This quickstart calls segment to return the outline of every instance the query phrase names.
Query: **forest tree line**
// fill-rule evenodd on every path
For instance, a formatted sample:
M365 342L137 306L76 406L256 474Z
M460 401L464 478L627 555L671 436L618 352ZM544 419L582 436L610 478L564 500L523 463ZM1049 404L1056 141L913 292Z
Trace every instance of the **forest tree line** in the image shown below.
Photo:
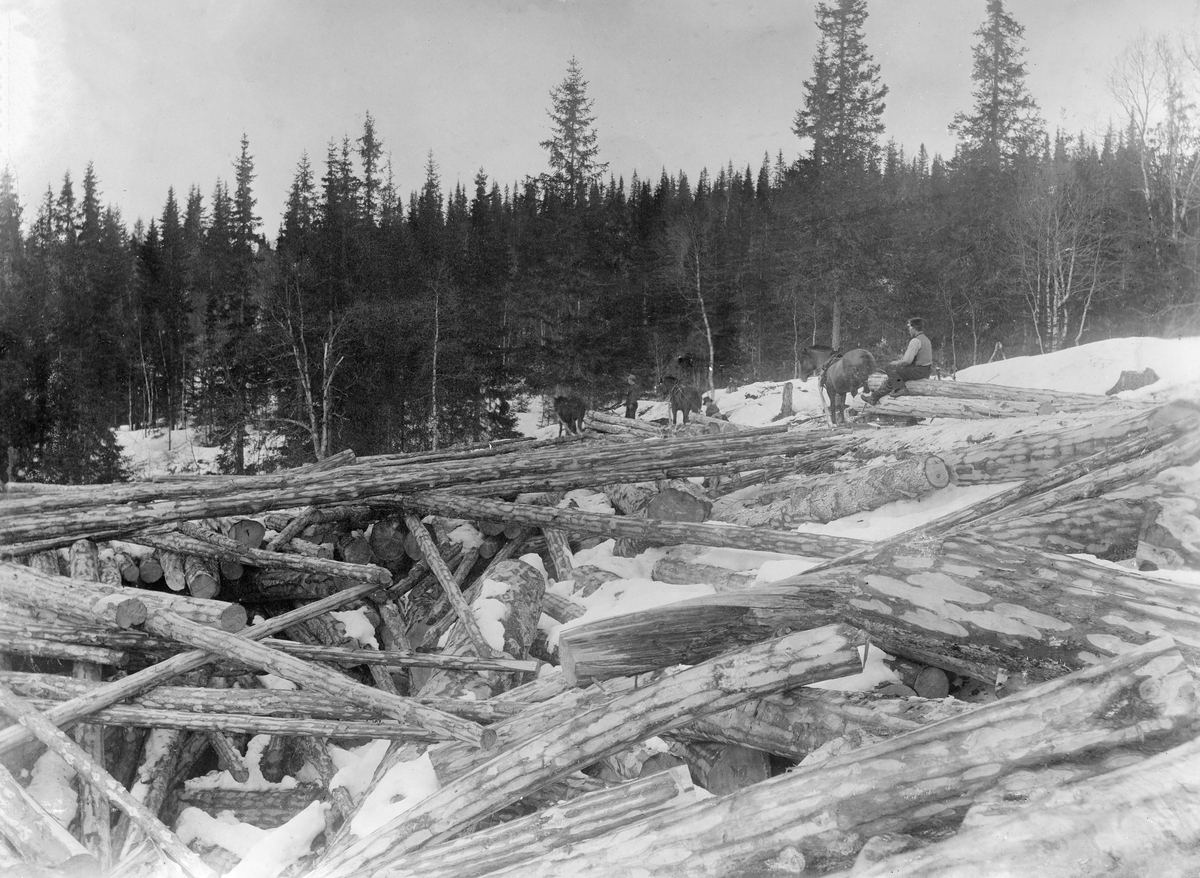
M863 39L866 0L816 3L820 39L793 128L803 148L797 160L766 154L759 165L625 178L600 161L601 143L582 69L573 58L550 98L546 172L505 186L480 170L470 185L445 186L431 152L421 188L401 197L370 112L358 136L331 140L319 164L302 154L274 235L258 212L253 153L244 136L230 182L168 195L160 215L127 227L117 206L103 204L100 173L89 163L78 186L69 172L33 205L21 204L10 169L0 181L0 479L100 483L124 478L113 429L119 425L195 424L220 446L226 472L248 472L249 445L266 435L283 438L273 462L295 466L349 447L359 454L393 453L512 436L519 399L563 384L600 406L615 404L632 374L646 393L685 356L698 364L690 379L707 388L796 376L799 353L811 342L867 348L889 359L900 353L907 316L922 316L946 372L1001 356L1036 353L1117 335L1173 335L1200 331L1200 131L1194 86L1200 66L1194 40L1141 38L1114 65L1110 85L1127 117L1101 136L1047 130L1025 85L1021 26L994 0L975 36L972 105L953 118L958 144L953 157L908 152L886 137L881 118L888 91Z

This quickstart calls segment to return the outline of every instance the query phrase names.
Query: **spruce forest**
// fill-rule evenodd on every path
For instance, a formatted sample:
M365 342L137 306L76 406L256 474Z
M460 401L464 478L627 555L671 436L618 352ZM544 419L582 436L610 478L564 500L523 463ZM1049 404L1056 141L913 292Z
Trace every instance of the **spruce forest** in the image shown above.
M821 36L793 123L796 140L756 163L641 178L603 162L603 120L595 116L582 66L573 58L549 96L545 170L518 181L496 181L481 167L471 184L447 184L432 152L419 190L400 194L370 112L359 132L333 137L319 160L301 153L287 194L255 190L255 146L244 137L229 180L168 190L160 215L130 223L104 197L103 169L88 164L79 180L69 170L34 203L21 204L10 168L0 178L0 450L5 480L96 484L124 479L114 431L119 425L193 424L222 452L226 472L250 473L250 444L266 434L284 438L272 465L296 466L348 448L362 456L512 437L520 401L568 385L599 409L622 400L630 373L647 394L687 356L696 364L690 379L705 388L795 376L799 353L812 342L865 348L890 360L903 349L905 317L923 316L943 373L998 357L1043 352L1108 337L1200 333L1200 128L1196 100L1200 53L1179 35L1139 38L1113 63L1109 87L1127 114L1101 135L1049 129L1026 85L1022 27L997 0L989 0L973 46L972 104L954 116L955 155L935 155L889 140L881 120L889 91L864 39L866 0L833 0L815 5ZM286 195L282 217L262 214Z

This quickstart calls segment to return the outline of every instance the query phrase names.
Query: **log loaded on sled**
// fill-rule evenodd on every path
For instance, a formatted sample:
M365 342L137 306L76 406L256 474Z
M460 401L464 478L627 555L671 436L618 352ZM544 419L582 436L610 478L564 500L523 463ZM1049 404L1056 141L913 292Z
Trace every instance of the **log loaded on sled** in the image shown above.
M185 846L172 829L188 807L231 814L294 838L298 875L474 876L515 868L528 875L577 874L953 874L958 863L1067 876L1080 860L1151 875L1200 869L1200 791L1189 775L1200 725L1195 672L1200 666L1200 617L1196 586L1129 568L1194 565L1192 466L1200 456L1195 410L1013 392L1012 410L1056 408L1056 422L964 448L922 448L922 428L901 431L903 454L864 466L888 431L830 437L826 429L771 428L669 438L658 426L588 415L589 430L568 448L531 442L337 461L266 476L6 492L0 503L0 709L13 721L0 729L0 868L60 868L75 856L115 874L175 866L190 876L224 873L242 856L196 839ZM1013 484L929 523L874 542L795 529L989 481ZM603 618L588 608L597 594L654 587L581 561L583 551L611 538L628 557L655 547L654 579L699 587L699 597ZM18 779L46 746L63 755L87 791L66 829ZM800 555L802 571L773 582L693 557L698 546ZM366 791L337 784L335 759L374 738L391 742ZM873 692L835 692L808 685L855 674L882 650L902 680ZM415 771L436 779L436 791L367 826ZM194 779L217 766L234 778L305 776L292 790L224 780L216 790ZM880 407L937 397L966 413L966 404L909 382L910 393ZM576 507L578 487L609 500L612 515ZM995 848L994 833L1023 840L1029 849ZM1067 553L1101 551L1121 567ZM272 676L291 680L294 690L262 688ZM1146 817L1136 834L1112 828ZM281 835L261 842L278 854Z

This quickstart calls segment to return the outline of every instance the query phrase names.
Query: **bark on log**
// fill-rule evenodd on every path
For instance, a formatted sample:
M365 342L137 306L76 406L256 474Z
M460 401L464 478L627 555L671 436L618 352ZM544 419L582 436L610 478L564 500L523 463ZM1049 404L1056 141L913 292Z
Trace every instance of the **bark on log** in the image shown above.
M1048 404L1019 401L919 397L902 394L883 397L876 405L861 404L860 410L867 414L889 418L906 418L929 419L940 418L964 420L975 420L1016 417L1045 416L1053 413L1053 408Z
M130 794L152 814L160 814L173 780L187 735L179 730L151 729L145 738L140 761L137 767L134 784L130 788ZM119 860L124 860L133 850L142 837L131 825L129 817L122 813L113 831L114 854L119 851Z
M201 649L178 655L122 679L106 684L94 693L70 701L45 713L45 718L57 725L65 725L79 720L96 711L127 698L133 697L177 676L202 667L214 660L210 651ZM246 640L259 640L284 630L297 622L340 607L375 590L377 586L361 583L331 596L258 624L244 633ZM20 745L32 737L22 728L0 729L0 755ZM414 575L393 586L389 591L394 594L412 586L420 575Z
M949 484L949 472L943 460L936 455L924 455L895 463L867 467L843 473L785 479L766 489L755 489L751 494L729 494L714 504L713 519L749 526L761 526L783 529L805 522L827 522L865 510L875 509L896 500L917 498Z
M560 875L564 867L577 876L604 876L641 871L658 876L769 874L771 861L791 850L794 864L822 872L849 865L866 838L884 833L907 832L937 820L950 821L972 798L1017 768L1089 756L1098 750L1129 745L1143 740L1170 741L1188 735L1196 707L1196 689L1190 673L1168 638L934 725L788 773L724 797L708 799L668 815L652 817L622 831L619 844L611 834L521 864L523 877Z
M487 575L485 589L474 605L482 609L482 601L496 601L505 608L498 614L502 622L503 645L500 650L502 654L519 658L526 657L535 635L545 588L545 580L540 571L523 562L510 560L502 563ZM470 698L482 701L489 699L511 685L512 675L490 671L443 671L433 675L421 689L421 695L454 698ZM453 655L469 655L472 645L460 628L451 629L450 640L443 652Z
M238 821L265 829L273 829L283 825L315 800L320 795L320 788L315 784L309 783L285 789L228 789L212 788L184 789L178 793L179 804L185 807L195 807L213 815L229 810Z
M736 571L710 565L695 564L669 558L664 558L656 562L652 572L652 580L673 584L696 584L701 583L710 585L718 592L740 591L755 585L757 580L757 571Z
M184 567L185 579L188 593L194 597L202 599L214 599L220 590L220 582L219 575L206 559L193 555L186 555L184 559Z
M1031 546L1047 551L1069 554L1089 554L1104 557L1111 560L1134 557L1137 551L1139 534L1147 514L1147 501L1101 498L1082 500L1064 504L1048 511L1023 517L967 526L966 532L990 541Z
M143 622L147 615L146 604L127 590L119 590L97 584L94 590L65 577L44 574L26 566L7 561L0 561L0 592L7 601L31 608L44 610L86 625L117 628L128 628Z
M251 550L238 546L233 540L200 540L188 534L178 533L154 533L144 532L130 536L130 542L161 548L165 547L181 553L192 554L220 561L230 560L268 570L291 570L356 581L390 584L392 575L385 568L371 564L358 564L282 552L269 552L265 550Z
M443 492L429 492L410 495L400 499L401 504L420 510L471 517L508 517L530 525L543 526L549 525L576 532L594 534L610 538L626 537L666 544L689 544L779 552L821 558L837 558L870 544L858 540L810 534L781 532L763 528L748 528L716 522L693 523L657 521L629 516L604 515L575 510L463 497Z
M1009 437L972 448L942 452L955 483L968 484L1029 479L1092 456L1124 442L1135 441L1154 431L1159 420L1153 413L1135 412L1102 419L1087 419L1072 427L1047 429Z
M1112 401L1105 395L1062 392L1058 391L956 381L926 379L905 381L905 394L918 397L933 397L951 399L995 400L1048 406L1050 411L1059 412L1091 411L1097 409L1113 408ZM876 372L869 379L868 386L871 391L878 390L884 382L886 376Z
M488 747L495 734L473 723L443 712L362 685L348 682L343 675L323 670L317 666L250 640L192 623L175 614L165 613L148 619L145 624L148 630L241 662L282 677L308 689L374 709L394 719L422 727L435 734Z
M664 431L656 425L636 419L628 419L603 412L591 411L585 416L585 427L594 429L601 428L609 428L603 432L615 432L643 436L661 437L664 435Z
M695 801L696 791L685 767L678 767L620 785L583 795L565 802L549 806L525 817L467 835L406 856L401 866L389 872L390 878L474 878L519 865L532 856L599 836L652 815L672 810Z
M714 795L724 795L768 779L771 775L770 760L766 752L738 744L694 741L674 746L670 750L684 759L696 784Z
M107 798L127 815L140 831L147 835L163 853L187 874L196 878L216 878L216 874L195 854L180 842L178 838L106 772L103 766L98 764L63 733L5 687L0 686L0 707L32 731L40 740L61 757L82 777L90 783L103 789Z
M688 740L715 741L738 744L797 761L837 739L857 747L893 737L971 710L974 706L953 699L891 698L874 694L813 689L799 689L748 702L731 710L700 719L671 733L672 737Z
M885 652L1009 688L1062 675L1098 659L1165 634L1173 635L1189 660L1200 666L1200 619L1194 586L1159 581L1079 559L964 537L884 548L858 564L817 569L745 591L696 598L633 614L564 627L558 640L564 673L569 682L627 675L703 659L730 645L754 641L779 630L840 621L865 629Z
M320 504L360 502L369 497L454 486L487 485L489 491L545 490L547 485L574 487L612 482L622 474L640 479L687 475L690 468L775 453L801 454L856 442L849 437L815 442L803 433L765 434L761 431L744 431L737 434L689 438L670 443L638 443L589 449L537 451L528 454L375 467L361 464L324 473L285 473L192 483L135 485L110 487L101 495L66 492L6 503L6 516L0 520L0 545L60 537L68 542L79 537L108 538L175 521Z
M439 552L432 538L418 517L410 513L405 516L406 527L410 535L415 538L427 562L453 608L459 624L479 657L488 658L498 657L481 632L472 611L464 598L453 573L446 564Z
M5 654L58 659L63 661L82 662L112 667L126 667L130 662L131 657L129 652L123 650L50 641L46 641L39 638L20 635L7 635L1 627L0 633L5 633L3 641ZM0 601L0 613L5 612L9 606Z
M1195 739L1156 756L1067 786L1017 811L1010 818L978 829L961 831L950 839L913 852L890 857L854 874L855 878L924 878L993 873L1001 867L1005 874L1066 878L1083 874L1090 876L1182 876L1200 873L1200 772L1200 739Z
M367 866L378 868L400 861L407 852L446 840L481 818L538 787L566 775L595 760L700 715L726 709L755 696L857 671L861 666L857 646L862 637L850 628L834 626L791 635L686 669L627 694L613 698L555 727L538 731L419 802L381 828L321 861L309 878L328 878L353 874Z
M163 570L163 578L167 586L172 592L181 593L186 590L186 579L184 571L183 554L173 551L159 550L158 557Z

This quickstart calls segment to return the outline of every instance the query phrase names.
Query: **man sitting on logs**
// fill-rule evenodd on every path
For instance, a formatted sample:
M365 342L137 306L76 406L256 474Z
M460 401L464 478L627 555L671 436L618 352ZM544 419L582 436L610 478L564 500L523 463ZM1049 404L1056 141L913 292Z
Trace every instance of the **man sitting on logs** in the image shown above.
M923 332L923 318L913 317L908 321L907 328L911 339L905 352L899 359L892 361L885 369L887 378L882 386L876 391L863 398L868 404L875 405L883 397L903 390L906 381L926 379L931 375L933 360L933 351L931 342Z

